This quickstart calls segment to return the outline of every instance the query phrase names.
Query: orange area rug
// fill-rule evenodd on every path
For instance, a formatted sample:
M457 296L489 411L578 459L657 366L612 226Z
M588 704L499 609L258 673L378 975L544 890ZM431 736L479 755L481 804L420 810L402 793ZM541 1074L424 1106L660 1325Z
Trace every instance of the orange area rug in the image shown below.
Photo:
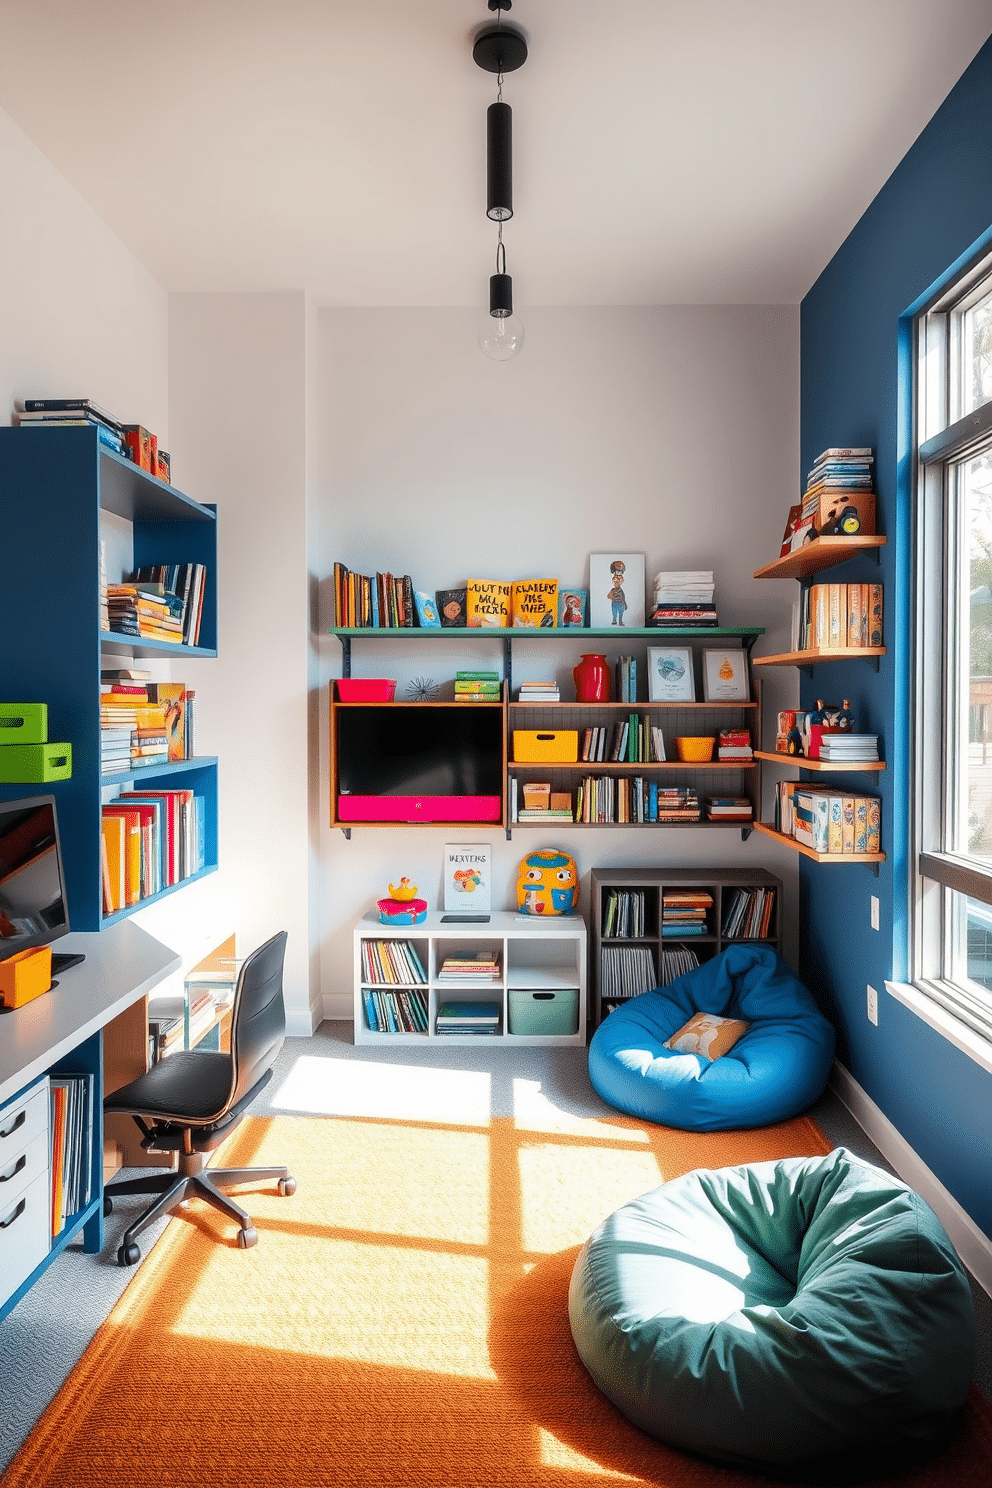
M2 1487L115 1488L415 1488L744 1488L764 1480L671 1451L629 1424L590 1382L574 1351L567 1319L567 1287L577 1249L593 1227L620 1204L686 1170L828 1151L822 1132L804 1117L756 1132L688 1134L616 1117L593 1119L550 1113L531 1122L503 1118L478 1126L367 1118L285 1116L247 1120L221 1151L217 1165L287 1162L300 1183L295 1197L283 1200L263 1185L244 1191L260 1237L256 1249L238 1251L233 1224L199 1203L175 1217L2 1480ZM990 1411L974 1392L964 1423L938 1458L888 1480L889 1488L987 1488L992 1478Z

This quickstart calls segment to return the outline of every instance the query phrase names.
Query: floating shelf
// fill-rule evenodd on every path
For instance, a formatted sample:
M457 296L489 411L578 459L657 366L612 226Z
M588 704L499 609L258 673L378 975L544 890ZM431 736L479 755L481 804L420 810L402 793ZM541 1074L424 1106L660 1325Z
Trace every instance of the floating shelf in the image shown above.
M884 761L841 762L814 760L801 756L786 755L782 753L756 750L754 754L755 758L776 764L793 766L801 770L836 773L855 773L867 771L884 771L886 766Z
M861 863L875 865L885 861L885 853L848 854L819 852L806 846L795 839L782 833L770 825L763 823L754 823L754 830L817 862L829 864Z
M886 544L887 539L882 536L863 536L859 537L821 537L755 571L753 578L803 578L845 561L860 553L873 552L877 562L879 549Z
M724 761L653 761L649 762L627 761L592 761L588 760L573 762L551 761L507 761L508 770L538 770L546 773L568 771L574 771L589 774L612 770L637 773L645 771L676 771L682 773L689 771L705 770L710 771L749 770L755 768L753 759Z
M633 710L643 709L650 710L671 709L730 710L755 709L758 705L756 701L746 700L728 701L649 701L627 702L570 702L514 701L509 703L509 708L531 711L538 709L577 709L592 710L615 709L629 714Z
M871 648L867 647L836 647L822 650L807 649L767 656L753 656L752 666L794 666L805 667L829 661L857 659L876 659L886 653L886 647Z

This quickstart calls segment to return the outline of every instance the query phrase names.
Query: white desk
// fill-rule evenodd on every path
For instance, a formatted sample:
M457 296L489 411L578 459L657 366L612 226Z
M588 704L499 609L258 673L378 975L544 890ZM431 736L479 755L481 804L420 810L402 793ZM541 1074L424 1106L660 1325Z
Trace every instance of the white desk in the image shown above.
M102 1104L104 1091L103 1029L143 999L152 988L181 966L181 957L128 920L96 933L74 933L60 939L53 948L59 952L83 952L86 960L62 973L55 988L24 1007L0 1013L0 1107L58 1066L91 1072L96 1076L94 1091L91 1203L70 1221L54 1241L48 1257L0 1309L0 1316L5 1315L66 1245L82 1230L85 1251L98 1252L103 1246L103 1138Z

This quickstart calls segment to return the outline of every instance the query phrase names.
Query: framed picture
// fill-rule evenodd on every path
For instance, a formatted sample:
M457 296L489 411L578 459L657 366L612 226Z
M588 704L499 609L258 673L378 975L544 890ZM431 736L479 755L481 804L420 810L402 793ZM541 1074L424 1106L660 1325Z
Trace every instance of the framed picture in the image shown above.
M745 652L741 649L727 649L705 648L702 653L703 698L705 702L739 701L749 701L749 693Z
M648 647L648 701L695 701L695 688L692 649L687 647Z
M558 598L558 626L564 628L584 627L587 623L588 603L588 591L584 589L570 589L559 585Z
M645 619L645 553L621 553L615 552L590 554L589 621L591 628L643 628Z
M445 844L444 853L444 909L447 914L487 915L491 914L491 844Z

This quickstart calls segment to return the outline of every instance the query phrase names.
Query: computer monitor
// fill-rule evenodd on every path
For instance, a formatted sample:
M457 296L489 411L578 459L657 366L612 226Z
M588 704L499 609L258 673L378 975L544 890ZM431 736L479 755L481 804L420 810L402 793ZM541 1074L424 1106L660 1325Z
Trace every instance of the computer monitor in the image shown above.
M69 918L54 795L44 795L0 802L0 961L27 949L48 944L70 932Z

